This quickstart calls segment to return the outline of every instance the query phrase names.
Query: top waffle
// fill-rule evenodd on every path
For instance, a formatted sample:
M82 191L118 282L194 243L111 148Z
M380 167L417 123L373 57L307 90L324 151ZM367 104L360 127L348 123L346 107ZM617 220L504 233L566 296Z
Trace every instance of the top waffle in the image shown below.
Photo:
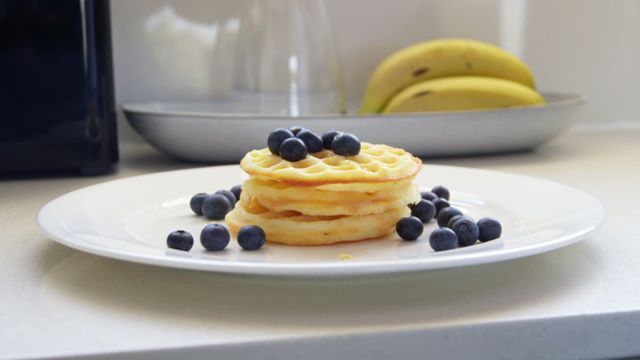
M293 162L287 161L278 156L273 154L266 148L251 151L245 155L240 164L243 170L253 176L276 180L294 185L309 186L332 183L373 182L379 182L396 181L414 176L419 170L421 166L421 160L401 149L385 145L379 145L362 142L360 154L353 156L340 156L329 150L325 150L307 155L305 159Z

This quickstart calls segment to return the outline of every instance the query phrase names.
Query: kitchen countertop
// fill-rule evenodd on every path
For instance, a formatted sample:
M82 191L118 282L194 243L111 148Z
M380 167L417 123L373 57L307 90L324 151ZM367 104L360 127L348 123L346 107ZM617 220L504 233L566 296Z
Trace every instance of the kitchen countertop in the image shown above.
M607 219L602 227L585 241L548 253L501 263L419 273L326 280L258 278L161 268L102 258L72 250L47 239L36 227L35 218L38 209L51 199L74 189L117 178L195 166L171 160L144 145L122 145L122 160L114 174L97 177L59 177L43 179L0 180L0 223L2 227L0 261L0 358L75 356L147 359L176 358L273 359L296 358L316 359L341 358L391 359L440 358L610 358L640 355L640 230L637 207L640 202L640 130L597 132L575 132L561 137L535 151L515 154L428 160L432 163L488 169L539 177L576 187L598 198L607 208ZM549 206L564 199L549 199Z

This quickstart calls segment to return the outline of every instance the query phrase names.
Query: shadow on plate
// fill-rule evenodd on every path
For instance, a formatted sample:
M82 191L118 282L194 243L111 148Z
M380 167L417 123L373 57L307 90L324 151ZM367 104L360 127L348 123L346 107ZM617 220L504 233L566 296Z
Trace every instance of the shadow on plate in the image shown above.
M74 313L79 306L122 317L146 315L171 324L176 321L234 327L249 322L255 327L269 329L294 326L319 328L345 324L373 329L380 326L423 324L428 322L431 326L463 320L467 324L489 318L498 320L507 315L522 315L522 310L541 304L548 307L556 298L563 302L566 297L589 297L587 284L598 270L599 256L587 241L554 252L506 262L452 269L415 273L333 279L276 278L218 274L149 266L108 259L69 250L61 245L49 243L37 259L41 273L43 299L65 299L56 303L55 311L63 318Z

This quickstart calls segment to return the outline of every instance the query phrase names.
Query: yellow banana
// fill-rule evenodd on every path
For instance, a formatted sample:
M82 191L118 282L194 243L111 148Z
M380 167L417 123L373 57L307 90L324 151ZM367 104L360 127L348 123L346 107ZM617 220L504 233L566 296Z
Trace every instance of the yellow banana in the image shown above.
M425 81L410 86L400 92L392 98L382 112L385 113L444 111L502 108L518 106L524 106L545 103L544 99L539 93L527 86L508 80L487 77L473 76L458 76L454 77L439 78Z
M435 78L454 76L484 76L504 79L518 82L531 88L535 88L533 75L527 65L517 57L499 48L489 44L477 41L464 39L442 39L416 44L403 49L386 58L375 70L368 82L360 113L375 113L380 112L394 95L403 89L415 83Z

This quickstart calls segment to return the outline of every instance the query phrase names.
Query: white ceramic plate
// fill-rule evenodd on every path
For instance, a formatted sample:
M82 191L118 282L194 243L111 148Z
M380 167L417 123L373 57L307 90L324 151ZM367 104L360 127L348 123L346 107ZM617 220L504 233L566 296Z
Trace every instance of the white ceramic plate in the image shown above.
M170 103L126 104L124 110L130 124L145 139L156 148L172 156L183 160L209 162L238 162L246 152L246 148L260 148L266 146L266 135L275 128L298 125L320 132L332 129L351 132L359 136L361 140L373 143L382 143L402 148L418 156L427 157L505 152L527 150L542 144L564 133L579 116L579 110L585 101L582 96L573 94L543 93L547 101L546 106L540 106L478 111L383 115L322 115L293 117L282 115L252 115L241 112L252 110L231 106L227 103Z
M78 190L59 197L43 207L38 215L38 224L49 237L60 243L82 251L117 259L161 266L230 273L295 276L340 276L417 271L480 264L513 259L553 250L580 240L596 229L603 219L605 211L598 201L581 191L562 185L538 179L501 173L463 168L425 165L415 182L429 188L437 184L446 184L452 191L452 204L473 217L493 216L501 220L504 231L500 239L464 248L436 253L431 250L427 237L436 224L428 224L422 237L416 242L401 241L395 234L384 239L320 247L293 247L269 244L257 251L242 251L233 238L227 249L221 252L206 252L197 239L207 220L191 213L188 203L192 194L229 188L246 178L237 166L214 167L152 174L108 182ZM184 229L193 233L196 241L190 253L166 249L166 236L174 229ZM349 254L356 259L344 261L339 258L341 254Z

